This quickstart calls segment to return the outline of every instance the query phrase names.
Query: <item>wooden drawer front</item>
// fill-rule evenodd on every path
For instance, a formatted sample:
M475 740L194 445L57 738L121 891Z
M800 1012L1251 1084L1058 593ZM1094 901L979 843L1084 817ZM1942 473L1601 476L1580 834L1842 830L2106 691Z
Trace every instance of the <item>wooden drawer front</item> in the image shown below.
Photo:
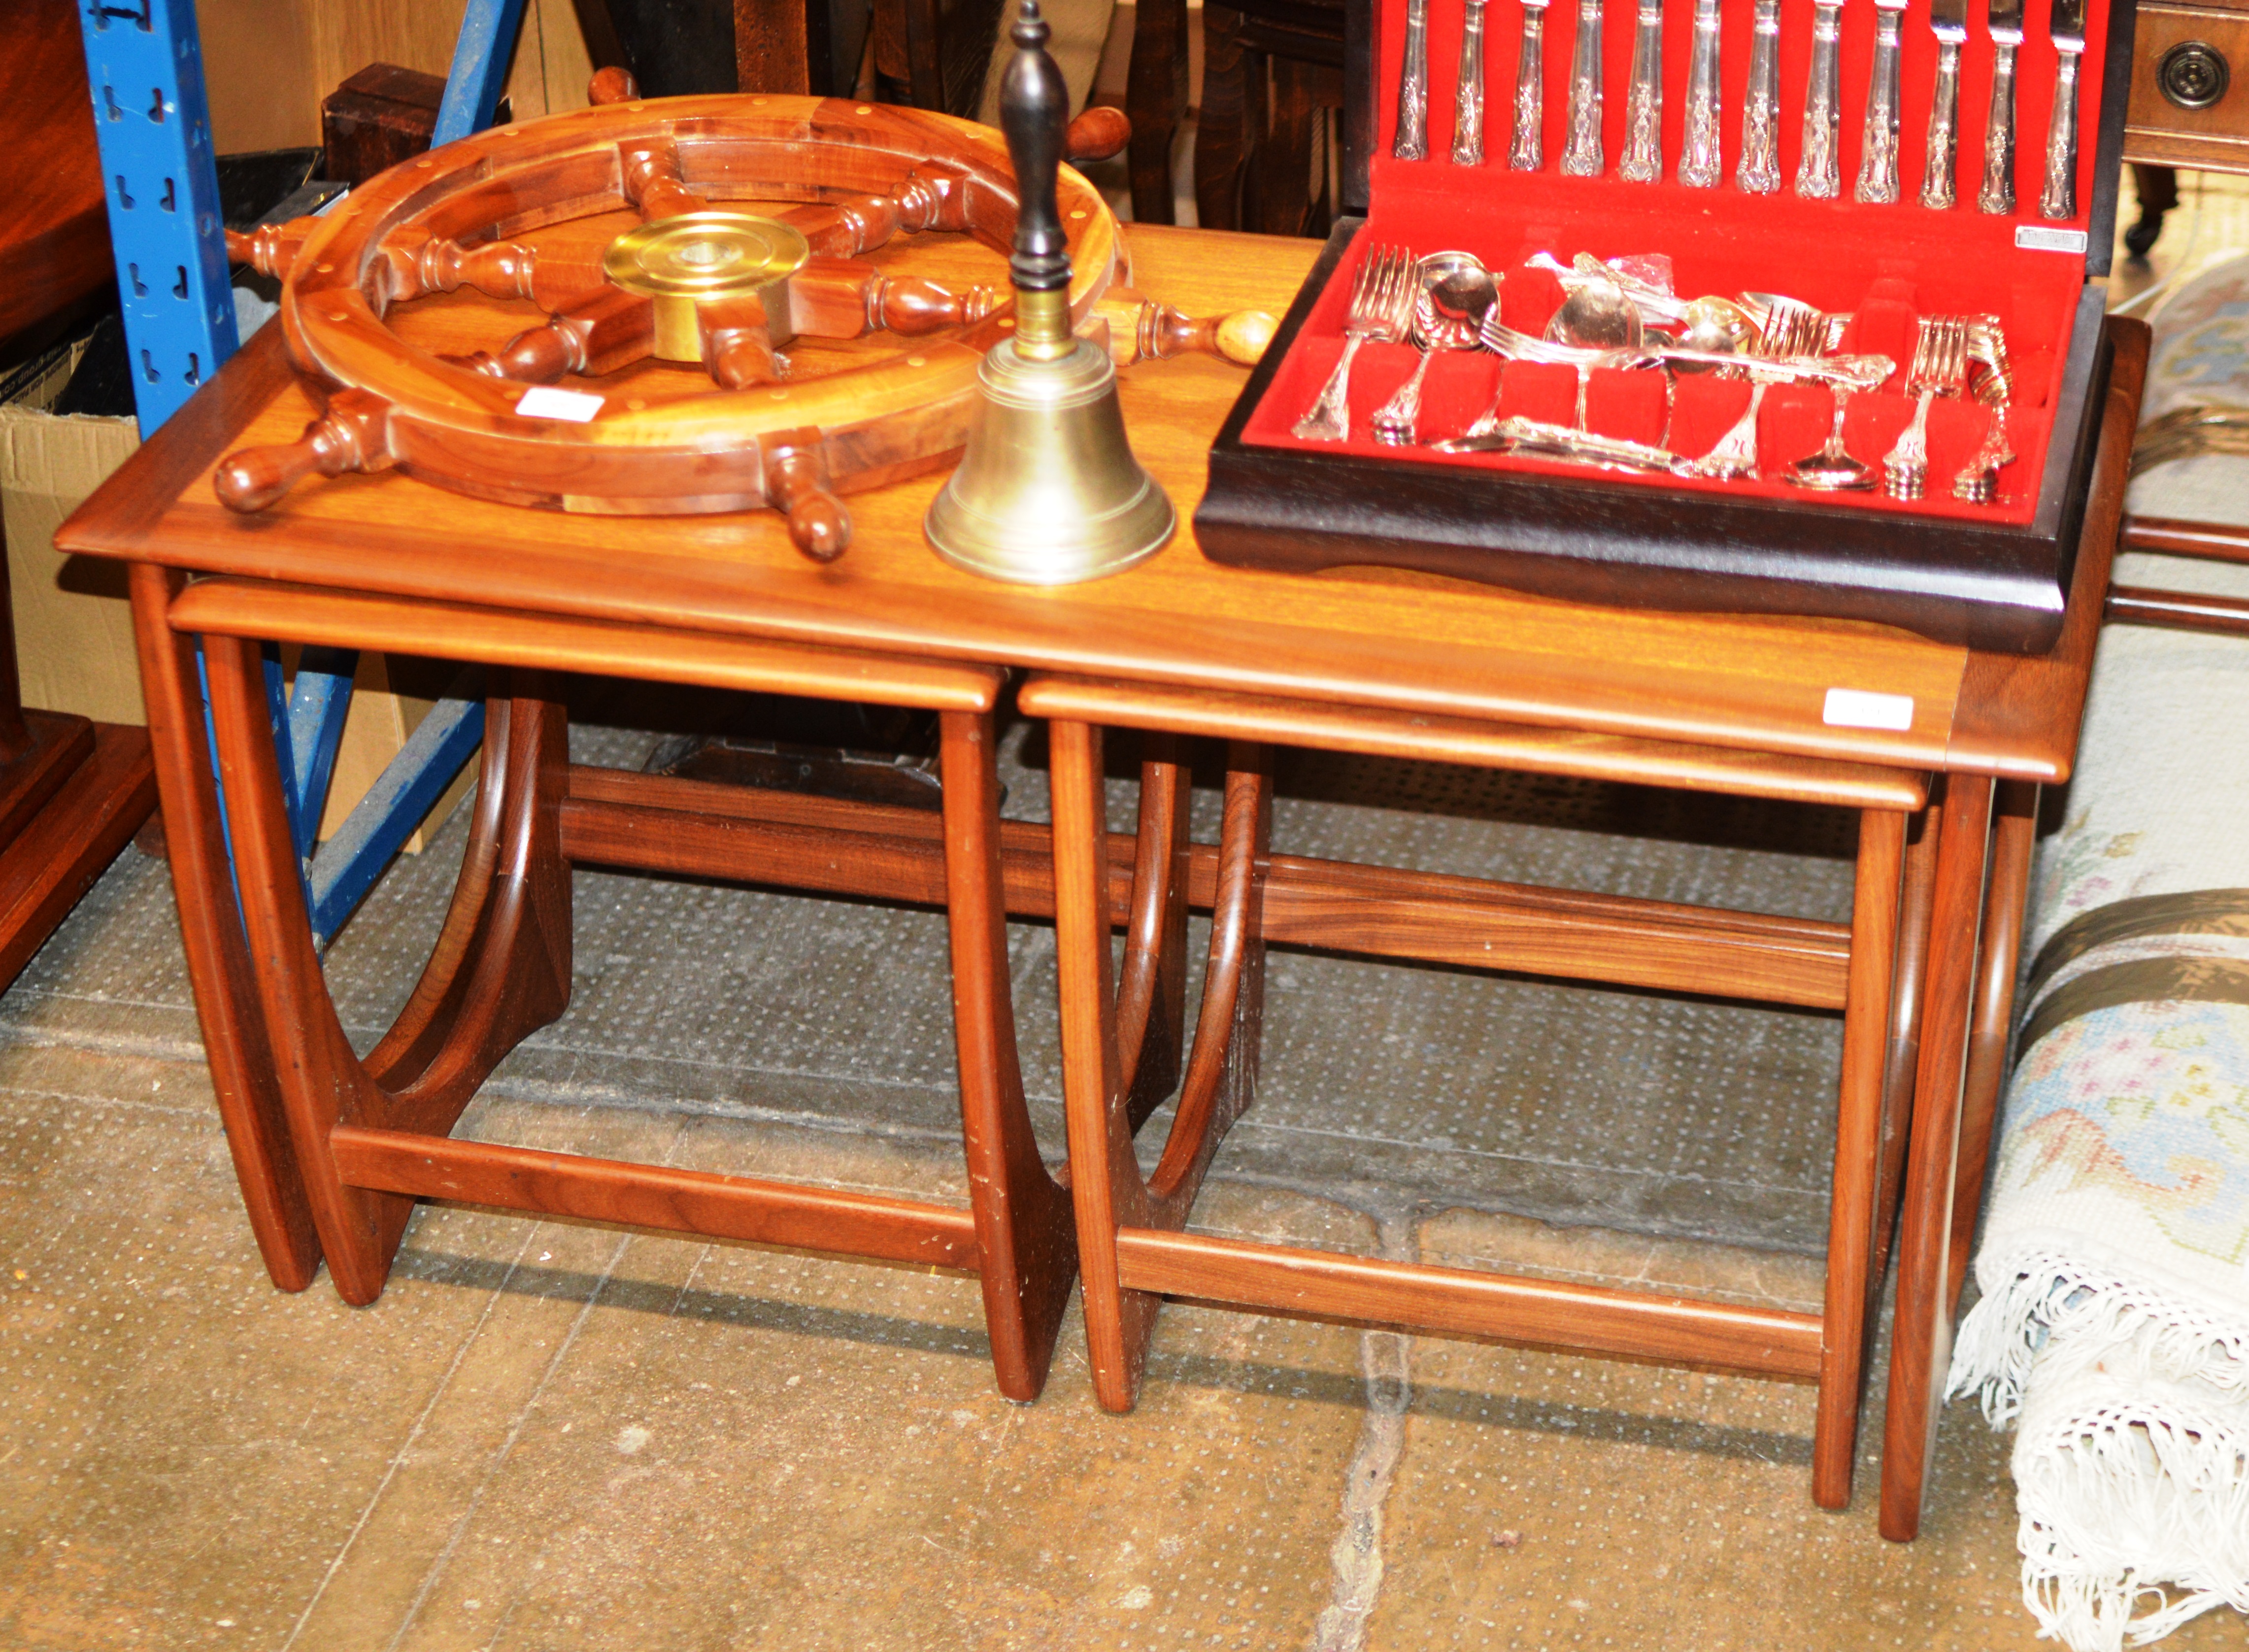
M2127 160L2249 173L2249 9L2143 3L2138 12L2124 152ZM2198 42L2225 63L2227 82L2224 93L2204 107L2184 107L2165 93L2162 83L2164 62L2170 55Z

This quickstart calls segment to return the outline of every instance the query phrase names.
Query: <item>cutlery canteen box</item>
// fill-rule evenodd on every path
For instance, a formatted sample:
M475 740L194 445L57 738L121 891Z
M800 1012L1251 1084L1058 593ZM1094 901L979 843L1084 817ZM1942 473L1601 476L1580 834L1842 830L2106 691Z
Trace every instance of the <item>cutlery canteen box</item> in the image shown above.
M1487 0L1482 163L1453 162L1457 75L1468 0L1427 0L1427 159L1395 155L1410 0L1351 0L1347 13L1342 217L1217 438L1194 527L1204 554L1221 562L1301 571L1351 565L1406 568L1602 604L1835 617L1888 623L1945 642L2020 654L2045 651L2058 636L2087 491L2108 367L2102 324L2129 74L2133 0L2080 0L2084 7L2071 215L2041 216L2058 67L2050 14L2072 0L2026 0L2015 72L2014 210L1980 210L1995 57L1986 0L1969 0L1959 64L1954 205L1920 205L1939 55L1928 0L1909 0L1902 11L1896 200L1857 200L1880 13L1873 0L1841 0L1838 189L1832 199L1797 192L1814 45L1815 0L1778 0L1778 189L1753 194L1737 181L1752 45L1753 0L1719 0L1722 163L1716 188L1679 182L1695 17L1693 0L1662 4L1660 181L1620 178L1636 23L1631 5L1610 0L1600 32L1602 165L1599 176L1563 173L1573 52L1587 0L1554 0L1544 15L1541 167L1511 169L1522 0ZM1834 405L1824 384L1771 383L1761 407L1756 475L1733 481L1608 470L1521 453L1438 454L1426 444L1460 434L1498 397L1498 412L1570 426L1577 411L1578 369L1473 351L1438 352L1427 371L1416 446L1374 441L1370 421L1417 363L1412 344L1368 341L1354 360L1345 441L1295 436L1342 354L1353 277L1381 248L1471 252L1500 278L1499 314L1510 327L1540 336L1565 293L1534 256L1668 257L1675 296L1782 293L1840 317L1840 351L1888 355L1895 369L1876 390L1848 397L1846 447L1876 472L1915 410L1905 387L1921 316L1996 316L2012 370L1997 499L1980 505L1955 498L1952 479L1984 444L1994 411L1976 396L1936 397L1927 417L1928 478L1923 498L1807 492L1781 474L1827 440ZM1748 408L1753 386L1741 375L1597 368L1585 387L1585 428L1701 457Z

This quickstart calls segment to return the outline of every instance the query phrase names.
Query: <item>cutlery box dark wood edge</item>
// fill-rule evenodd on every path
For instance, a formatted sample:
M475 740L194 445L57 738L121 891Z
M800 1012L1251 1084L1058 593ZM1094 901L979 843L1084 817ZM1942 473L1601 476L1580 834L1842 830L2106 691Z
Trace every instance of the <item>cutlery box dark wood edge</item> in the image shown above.
M2103 288L2089 281L2079 302L2036 517L2022 527L1910 520L1819 504L1716 499L1643 483L1620 485L1602 478L1503 477L1440 463L1248 445L1241 436L1314 304L1365 220L1341 218L1213 445L1209 486L1193 517L1203 554L1220 562L1290 572L1368 564L1445 575L1561 598L1619 606L1847 618L1895 625L1940 641L2000 652L2043 653L2059 636L2086 499L2109 359ZM1357 0L1347 9L1345 203L1364 207L1374 106L1372 0ZM2087 256L2088 274L2106 275L2111 255L2129 74L2105 73ZM2108 17L2104 62L2128 63L2135 21L2132 0L2119 0Z

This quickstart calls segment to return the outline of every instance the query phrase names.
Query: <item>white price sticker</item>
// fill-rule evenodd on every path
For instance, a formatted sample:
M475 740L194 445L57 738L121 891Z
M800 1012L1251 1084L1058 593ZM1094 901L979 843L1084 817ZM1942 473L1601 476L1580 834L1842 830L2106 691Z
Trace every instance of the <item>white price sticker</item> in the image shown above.
M602 409L605 399L597 396L540 385L526 391L518 401L516 411L523 416L557 419L577 423L591 421Z
M1910 696L1831 687L1825 694L1822 722L1832 726L1907 732L1912 727L1914 700Z
M2019 250L2047 251L2083 255L2087 251L2088 239L2087 231L2024 224L2017 226L2014 243Z

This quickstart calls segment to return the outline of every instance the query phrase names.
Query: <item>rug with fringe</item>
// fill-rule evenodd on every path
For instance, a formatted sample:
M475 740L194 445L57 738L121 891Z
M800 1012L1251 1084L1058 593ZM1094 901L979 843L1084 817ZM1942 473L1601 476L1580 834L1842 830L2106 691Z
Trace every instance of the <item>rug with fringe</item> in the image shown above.
M2249 1612L2249 642L2129 627L2104 630L2062 829L2042 844L2032 891L2018 1050L1975 1273L1983 1293L1956 1339L1951 1392L1977 1394L1995 1426L2012 1425L2025 1602L2046 1634L2081 1652L2145 1645L2212 1608ZM2249 393L2249 259L2199 277L2160 316L2149 410L2161 410L2168 382L2238 375ZM2249 460L2205 458L2153 469L2135 482L2129 508L2146 515L2249 522ZM2117 582L2249 595L2249 568L2136 555L2119 560Z

